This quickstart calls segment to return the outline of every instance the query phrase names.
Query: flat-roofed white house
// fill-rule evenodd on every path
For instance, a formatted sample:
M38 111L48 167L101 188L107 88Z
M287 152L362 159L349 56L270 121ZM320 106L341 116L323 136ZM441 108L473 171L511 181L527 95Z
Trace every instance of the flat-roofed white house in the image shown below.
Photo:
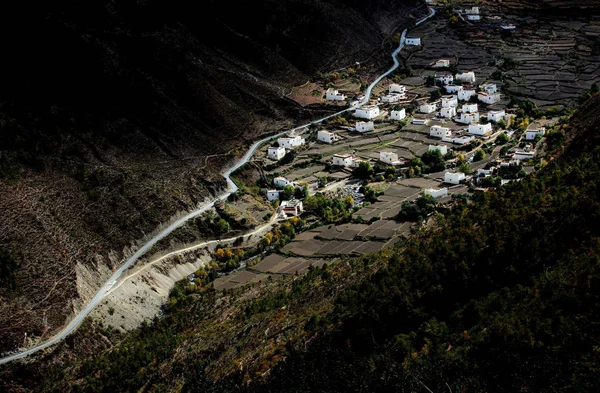
M364 106L356 109L354 116L359 118L372 119L378 116L379 116L380 112L379 107L375 105L366 105Z
M459 136L442 138L442 141L445 142L463 145L467 144L473 141L476 138L473 136L469 136L463 135L465 136Z
M278 176L280 177L275 177L273 181L274 186L283 187L287 186L288 184L292 184L292 182L288 180L284 177L282 176Z
M364 132L373 131L374 129L374 122L372 121L368 121L370 122L357 122L355 125L355 130L362 133Z
M476 103L469 103L467 104L463 104L462 108L462 112L467 113L474 113L478 112L478 104Z
M446 155L448 151L447 148L447 146L443 145L429 145L428 150L431 151L441 151L439 152L443 155Z
M467 15L467 20L472 21L480 21L480 15Z
M479 15L479 7L475 6L473 6L469 9L465 9L464 12L465 14L470 15Z
M421 44L421 38L417 37L406 37L405 42L406 45L415 46L420 46Z
M451 119L456 116L457 112L456 111L456 107L445 107L440 109L440 117L448 119Z
M436 63L432 66L435 68L445 68L450 66L450 60L446 59L440 59L436 61Z
M429 123L429 119L427 119L413 118L412 123L412 124L417 125L427 125Z
M481 90L482 90L489 94L493 94L497 92L498 91L497 86L496 84L492 83L487 83L479 86Z
M406 88L404 85L394 84L390 84L389 87L389 93L396 93L405 94L406 92Z
M401 120L405 118L406 116L406 112L404 108L403 108L399 110L393 110L390 112L391 118L391 120Z
M320 130L317 134L317 139L318 141L330 144L334 143L337 139L337 137L335 133L330 131L324 130Z
M353 156L350 154L334 154L332 161L332 165L337 166L347 167L351 167L353 163Z
M404 94L396 93L392 93L381 97L381 101L384 103L392 103L397 102L405 98L407 96Z
M279 196L280 192L279 190L268 190L266 196L267 200L270 201L278 200L281 197Z
M443 188L439 189L425 189L424 191L424 195L428 195L434 198L440 198L448 195L448 189L446 188Z
M435 137L442 138L451 136L451 132L450 128L446 127L443 127L439 125L435 125L431 127L430 128L430 136Z
M401 165L402 163L398 158L398 154L394 152L390 152L382 151L380 153L380 158L379 158L381 162L392 165Z
M300 146L304 144L305 143L305 139L300 136L295 136L293 137L286 137L278 138L278 141L279 147L282 147L286 149L292 149Z
M477 95L477 91L473 88L463 88L462 90L458 92L458 99L462 101L468 101L470 100L472 96L476 96Z
M435 112L437 108L436 106L437 105L432 103L430 104L425 104L421 105L419 109L420 113L428 114L431 113Z
M275 161L279 161L281 159L285 156L286 152L285 148L281 147L269 147L268 150L268 155L267 153L268 158Z
M480 92L479 94L478 92L478 99L482 102L489 104L494 104L500 101L501 97L500 93L496 93L490 94L484 92Z
M461 172L445 172L444 177L444 181L445 183L454 184L460 184L460 182L466 178L465 174Z
M539 135L544 136L546 131L544 127L536 128L538 127L534 126L532 127L527 129L526 132L525 136L525 140L535 140L535 138Z
M336 101L342 101L346 99L346 96L338 91L332 88L329 88L326 92L326 98L327 100Z
M464 87L461 85L446 85L445 88L447 92L448 93L450 94L457 93L462 90L463 90Z
M468 133L473 135L482 136L486 135L492 132L492 127L491 123L486 123L488 124L470 124L468 128Z
M457 107L458 105L458 99L456 95L448 95L442 97L442 108Z
M300 214L303 210L303 202L299 200L295 199L290 199L292 200L281 202L280 208L280 212L281 211L287 215L296 216Z
M455 75L455 79L464 82L469 83L473 83L476 81L476 77L474 72L472 71L468 71L470 72L460 73Z
M518 150L513 154L512 158L516 160L527 160L532 159L535 157L536 151L534 150L527 151L523 150Z
M449 74L441 74L443 75L438 75L436 76L436 80L440 82L440 83L444 85L448 85L453 83L454 79L453 75Z
M487 117L488 121L497 122L501 120L505 120L506 114L505 110L499 110L497 111L488 111L487 113Z
M470 113L461 112L460 116L459 117L454 119L455 121L459 123L466 124L478 123L480 120L480 116L478 112Z

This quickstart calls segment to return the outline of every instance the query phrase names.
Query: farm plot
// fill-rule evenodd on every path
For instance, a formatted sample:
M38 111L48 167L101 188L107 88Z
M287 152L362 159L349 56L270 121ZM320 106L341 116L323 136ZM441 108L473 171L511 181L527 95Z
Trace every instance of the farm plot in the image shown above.
M256 273L246 270L238 272L218 278L213 282L214 288L217 290L221 290L230 289L242 286L248 284L253 283L257 283L268 278L269 276L268 274Z

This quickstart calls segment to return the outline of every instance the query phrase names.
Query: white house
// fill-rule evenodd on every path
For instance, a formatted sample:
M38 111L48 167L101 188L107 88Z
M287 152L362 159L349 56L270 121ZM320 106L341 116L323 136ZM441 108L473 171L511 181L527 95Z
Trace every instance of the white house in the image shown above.
M345 95L332 88L329 88L326 92L326 98L327 100L338 101L342 101L346 99Z
M493 104L497 102L501 99L500 93L489 94L484 92L480 92L479 94L478 92L478 99L483 102L489 104Z
M472 98L471 97L476 95L477 93L475 89L473 88L463 88L462 90L458 91L458 99L462 101L468 101Z
M471 71L463 73L457 74L456 73L455 79L463 82L470 83L474 83L476 80L475 73Z
M445 142L463 145L467 144L471 142L475 139L473 136L459 136L455 137L446 137L442 138L442 141Z
M406 45L419 46L421 45L421 38L413 37L408 37L405 39L405 43Z
M447 150L447 146L443 145L429 145L429 151L436 151L434 150L440 151L440 152L442 155L446 155L448 151Z
M459 123L466 124L478 123L480 119L480 116L478 112L472 113L468 113L462 112L460 116L460 117L454 119L455 121Z
M348 167L352 166L353 160L353 156L350 154L334 154L332 162L332 165L337 166Z
M392 165L398 165L403 164L401 163L403 162L399 161L397 153L391 152L387 152L384 151L380 152L380 158L379 158L381 162Z
M481 90L482 90L489 94L493 94L497 92L498 91L497 86L496 84L492 83L487 83L479 86Z
M268 158L272 160L277 161L281 159L285 156L286 152L285 148L281 147L269 147L268 150Z
M470 15L479 15L479 7L475 6L474 6L470 9L465 9L464 12L465 14Z
M359 118L372 119L378 116L379 116L380 112L379 107L375 105L366 105L364 106L356 109L354 116Z
M381 101L384 103L392 103L400 101L400 100L405 98L407 96L404 94L396 93L392 93L381 97Z
M467 19L470 21L480 21L480 15L467 15Z
M513 154L512 158L518 160L526 160L533 159L535 155L536 151L534 150L524 151L526 150L518 150Z
M447 92L448 93L452 94L453 93L457 93L462 90L463 90L464 87L461 85L446 85L445 88Z
M429 119L424 119L414 118L413 117L412 124L417 125L427 125L429 123Z
M273 181L273 184L276 186L280 187L284 187L287 185L293 183L284 177L280 176L281 177L275 177Z
M435 68L445 68L450 66L450 60L444 59L440 59L432 66Z
M337 140L336 133L325 130L319 130L317 134L317 140L326 143L331 144Z
M466 176L465 174L461 172L445 172L444 178L444 182L446 183L453 184L458 184L467 177Z
M432 104L425 104L421 105L419 109L420 113L424 113L426 114L435 112L437 108L435 104L431 103Z
M534 140L536 139L537 135L541 135L541 136L545 135L545 128L543 127L539 128L531 128L526 130L525 140Z
M462 112L467 113L477 113L478 111L478 104L476 103L470 103L468 104L463 104L462 108Z
M483 136L491 132L492 130L492 125L489 123L485 124L470 124L468 129L468 133L474 135Z
M305 142L304 138L300 136L295 136L293 137L288 137L278 138L278 142L279 146L288 149L292 149L296 147L298 147L304 144Z
M439 198L448 195L448 190L447 188L443 188L441 189L425 189L424 191L424 195L429 195L433 197L434 198Z
M266 196L268 201L273 201L279 199L279 197L280 191L276 190L268 190Z
M441 74L443 75L436 76L436 80L440 82L441 84L446 85L452 84L454 80L454 77L450 74Z
M504 120L506 116L505 110L501 110L497 111L488 111L487 113L487 117L488 121L497 122L501 120Z
M435 137L442 138L451 136L451 131L448 127L444 127L437 125L433 125L435 126L430 127L430 136Z
M391 120L401 120L405 118L406 116L406 112L404 108L403 109L397 110L392 110L391 113Z
M374 129L374 122L372 121L368 121L370 122L357 122L355 126L355 130L362 133L364 132L373 131Z
M396 93L405 94L406 92L406 88L404 85L394 84L390 84L389 87L389 93Z
M458 105L458 101L457 96L453 95L442 96L442 108L457 107Z
M295 199L291 199L293 200L285 201L281 202L280 208L280 212L281 211L287 215L296 216L300 214L303 210L303 205L302 201Z
M456 107L444 107L446 108L441 108L440 113L440 117L444 118L451 119L456 116L457 112L456 111Z

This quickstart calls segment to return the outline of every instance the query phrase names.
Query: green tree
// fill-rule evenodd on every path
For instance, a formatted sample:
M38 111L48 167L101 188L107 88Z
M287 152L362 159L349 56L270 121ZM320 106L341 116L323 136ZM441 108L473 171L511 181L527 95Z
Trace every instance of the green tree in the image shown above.
M215 223L215 227L217 231L217 232L223 234L229 232L230 228L230 225L225 219L221 218Z
M438 172L443 170L446 168L446 164L444 158L442 154L439 150L432 150L424 153L421 158L422 163L425 165L424 172Z
M470 174L472 173L472 169L468 162L464 161L462 162L461 162L458 168L458 171L466 174Z
M496 139L496 143L499 145L503 145L507 143L509 140L508 136L505 133L501 133Z
M361 161L358 167L356 167L353 171L353 175L358 178L363 179L370 179L374 171L372 167L369 163L365 161Z
M486 156L485 150L479 149L475 152L473 159L474 162L480 161L484 159Z

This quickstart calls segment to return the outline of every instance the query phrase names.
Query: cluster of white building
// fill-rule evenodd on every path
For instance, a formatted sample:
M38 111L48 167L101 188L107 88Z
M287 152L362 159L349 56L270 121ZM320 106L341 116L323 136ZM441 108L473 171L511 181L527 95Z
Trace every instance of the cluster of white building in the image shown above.
M298 135L299 136L282 137L278 139L278 146L272 146L268 148L267 155L270 160L278 161L283 158L286 154L286 150L291 150L301 146L305 144L305 139Z
M363 160L351 154L334 154L332 160L332 165L334 166L349 167L353 168L354 167L358 167L359 165Z
M338 91L332 88L329 88L326 92L326 99L330 101L344 101L346 98L346 96Z
M469 21L479 21L480 19L479 7L475 6L474 6L469 9L465 9L464 12L464 13Z

